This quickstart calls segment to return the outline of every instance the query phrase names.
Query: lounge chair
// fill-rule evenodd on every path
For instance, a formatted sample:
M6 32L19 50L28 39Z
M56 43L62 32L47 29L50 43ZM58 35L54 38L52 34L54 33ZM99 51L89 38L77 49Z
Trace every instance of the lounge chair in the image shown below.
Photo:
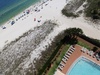
M83 52L86 53L87 49L85 48L84 47Z
M59 64L58 69L60 69L62 72L63 69Z
M62 57L66 59L66 56Z
M97 55L96 53L96 58L99 62L100 58L98 54Z
M64 56L64 58L67 62L68 58L68 57Z
M98 62L100 59L100 58L96 58Z
M95 58L95 55L91 56L94 58Z
M70 56L66 54L67 55L65 55L68 59Z
M74 49L69 50L73 52L74 52Z
M94 52L92 51L90 51L90 56L93 56Z
M90 50L89 52L88 50L87 54L91 56Z
M75 50L75 48L71 48L70 50Z
M60 65L64 67L65 65L65 64L61 62Z
M73 48L71 44L70 49Z
M93 57L94 53L92 50L92 55Z
M64 66L66 65L61 62L58 67L58 70L59 68L62 72Z
M66 54L70 56L71 55L69 52Z
M67 51L72 54L74 52L70 50L71 51Z
M63 57L62 61L65 63L66 63L66 61Z
M84 49L84 48L83 46L81 49L82 53Z

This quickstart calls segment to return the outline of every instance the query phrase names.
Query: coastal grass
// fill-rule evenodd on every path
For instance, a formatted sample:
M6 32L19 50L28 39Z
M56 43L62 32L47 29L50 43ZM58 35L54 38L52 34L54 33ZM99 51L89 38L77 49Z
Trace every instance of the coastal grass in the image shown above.
M62 9L62 14L68 17L72 17L75 18L79 16L78 14L75 14L71 12L69 12L65 9Z
M62 50L60 54L56 59L56 61L54 61L53 65L52 63L52 66L48 72L47 75L53 75L61 61L63 57L68 49L70 45L68 45L66 44Z

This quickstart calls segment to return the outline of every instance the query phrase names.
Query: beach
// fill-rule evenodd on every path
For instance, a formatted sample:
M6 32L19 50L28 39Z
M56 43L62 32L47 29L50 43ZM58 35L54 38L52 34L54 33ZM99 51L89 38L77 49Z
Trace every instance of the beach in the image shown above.
M7 28L5 29L0 28L0 40L1 38L0 44L0 48L1 50L3 46L8 43L14 40L20 36L24 33L31 29L32 28L37 27L35 26L41 25L44 21L49 20L54 20L58 22L60 26L58 29L60 30L58 31L61 31L67 28L72 27L78 27L82 29L86 35L96 39L100 39L99 32L100 34L100 30L97 29L90 25L88 24L90 23L84 22L86 21L82 18L84 17L80 17L75 19L71 19L66 17L61 14L61 10L63 9L66 4L66 0L64 0L61 2L60 2L57 0L50 0L50 1L48 0L46 3L41 6L38 6L39 11L40 10L39 12L33 10L28 14L24 16L26 17L23 17L17 21L16 21L14 25L11 25L11 23L9 23L9 21L2 26L4 26ZM23 12L21 13L15 17L14 17L15 19L14 20L23 14ZM36 9L32 6L29 7L29 8L24 11L31 9L31 8L34 9ZM38 21L37 23L37 20L41 20L40 24ZM34 21L34 18L36 18L36 21ZM42 18L39 17L43 16L42 17Z
M5 23L5 22L14 17L22 12L30 6L38 3L39 2L41 1L39 0L21 0L23 1L19 0L9 0L11 1L7 0L0 0L0 27L1 25L1 24Z
M18 62L17 58L20 58L20 56L23 56L23 54L20 54L21 53L21 50L23 50L23 52L22 53L25 52L27 56L25 59L22 60L21 62L20 65L18 65L18 67L15 68L19 69L20 71L25 71L25 69L29 68L31 62L32 63L32 61L34 61L35 58L39 58L41 54L42 51L45 51L46 48L45 48L45 46L48 46L52 41L55 36L57 36L59 33L68 28L71 28L71 27L77 27L77 28L81 28L86 36L86 35L93 38L98 39L100 40L100 36L99 36L100 30L94 27L92 23L89 23L82 16L78 18L75 18L76 19L68 18L68 17L66 17L65 16L61 14L61 11L63 9L67 2L66 2L66 0L63 0L61 1L61 0L48 0L48 1L42 4L37 4L35 6L33 5L29 7L30 7L23 11L24 11L16 16L15 17L4 24L3 27L7 27L5 29L0 28L0 38L1 40L0 40L0 52L2 55L1 55L2 57L0 58L1 60L3 59L3 60L8 60L3 63L1 62L0 63L5 64L5 63L8 63L8 61L11 63L10 65L14 65L14 63L15 61L13 61L13 59L15 60L15 57ZM38 26L40 26L40 28L34 32L33 32L34 35L32 34L33 36L31 37L31 39L37 38L37 35L40 34L41 32L43 32L43 31L41 31L41 28L43 24L45 21L51 20L51 21L55 22L57 24L57 26L53 28L53 31L50 31L50 33L47 35L47 33L45 32L45 35L42 33L42 35L41 36L38 36L39 39L41 40L38 44L38 45L36 45L36 48L33 48L33 50L32 49L28 56L26 50L29 51L26 46L26 50L24 50L22 49L23 47L20 47L21 48L21 50L16 48L15 50L14 46L13 47L11 45L13 45L13 42L12 41L15 41L17 39L17 42L14 42L14 45L17 45L20 46L20 43L22 45L25 44L25 43L22 43L25 42L25 40L28 40L29 42L32 41L29 39L30 37L29 38L27 38L28 36L25 36L25 34L24 33L27 33L30 32L32 30L34 31L36 29L36 27L38 28ZM24 40L21 39L20 40L22 40L22 42L21 41L18 41L18 38L21 37L24 34L24 37L21 38L24 38ZM44 39L41 40L42 35L45 37ZM6 49L4 51L3 48L5 48L8 47L9 50ZM12 68L12 66L10 67L11 71L15 67ZM20 56L17 55L17 53L20 54ZM19 69L21 66L22 70ZM25 13L25 16L22 16ZM29 45L30 46L29 44L26 43L27 44L27 46ZM28 14L25 13L26 11ZM24 38L24 37L26 37L27 39ZM49 28L49 26L46 27ZM32 45L31 47L34 46ZM70 0L68 0L69 2ZM19 17L21 18L19 19ZM48 32L48 30L46 30ZM11 41L12 43L10 43ZM6 64L7 66L8 64ZM2 69L2 67L0 67ZM4 69L5 67L3 67ZM17 18L17 21L16 21ZM45 28L44 31L45 31ZM5 54L2 54L5 53ZM34 66L34 64L33 65Z
M76 19L71 19L66 17L61 14L61 10L63 9L66 4L66 0L63 0L61 3L57 0L52 0L48 1L44 4L42 6L38 6L38 9L41 11L37 12L33 10L28 14L23 17L17 21L16 21L14 25L11 25L11 23L9 23L9 21L2 26L4 26L7 28L5 29L0 28L0 40L1 38L0 45L1 50L3 46L8 43L12 41L20 36L24 33L31 29L32 28L37 27L35 26L41 25L44 21L49 20L54 20L58 22L60 26L58 29L62 31L63 30L70 27L78 27L82 29L86 35L96 39L100 39L99 32L100 34L100 30L97 29L90 25L88 24L90 23L84 22L86 21L82 18L84 17L80 17ZM23 12L21 13L15 17L13 18L16 18L17 16L17 18L23 14ZM27 9L25 10L29 10L30 8L35 9L33 6L31 6ZM39 22L38 24L37 20L41 20L40 24ZM36 21L34 21L34 18L36 18ZM43 16L42 17L42 18L39 17ZM42 9L40 8L43 7Z

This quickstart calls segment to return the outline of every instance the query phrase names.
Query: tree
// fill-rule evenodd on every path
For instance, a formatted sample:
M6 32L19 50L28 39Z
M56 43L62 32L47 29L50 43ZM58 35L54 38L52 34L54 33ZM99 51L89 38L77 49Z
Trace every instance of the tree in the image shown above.
M63 36L65 36L63 40L61 41L64 43L72 44L76 44L78 42L77 37L78 35L82 35L83 33L83 31L79 28L68 28L70 29L66 29L64 32L65 35Z
M99 49L97 47L93 47L92 51L93 49L93 52L95 52Z
M88 0L87 0L88 2L88 6L85 10L85 13L87 17L91 17L93 19L100 19L100 10L99 12L100 8L100 0L90 0L92 1Z
M79 28L70 28L66 30L65 31L66 35L70 37L74 37L73 38L77 37L77 35L82 35L83 33L83 31Z

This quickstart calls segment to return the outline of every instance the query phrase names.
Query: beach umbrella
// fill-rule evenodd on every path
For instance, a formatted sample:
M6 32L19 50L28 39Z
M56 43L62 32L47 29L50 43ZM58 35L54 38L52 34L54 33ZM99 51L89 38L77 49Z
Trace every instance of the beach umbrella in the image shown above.
M36 21L36 18L34 18L34 21Z
M12 21L11 24L12 25L16 22L14 21Z

